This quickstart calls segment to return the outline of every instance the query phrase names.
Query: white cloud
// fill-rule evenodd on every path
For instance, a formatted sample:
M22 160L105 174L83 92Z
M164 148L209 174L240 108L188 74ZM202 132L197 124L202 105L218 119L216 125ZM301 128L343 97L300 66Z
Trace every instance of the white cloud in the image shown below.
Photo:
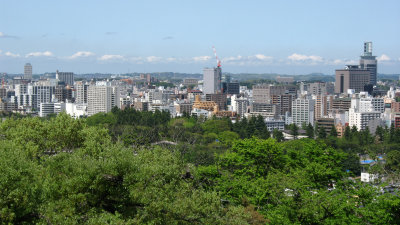
M146 60L149 62L155 62L163 60L162 59L162 57L153 56L149 56L145 58L147 59Z
M344 61L345 65L357 65L359 62L356 60L346 60Z
M20 55L18 54L12 53L8 51L4 53L4 55L9 57L16 58L20 57ZM1 50L0 52L1 54Z
M170 57L166 58L166 61L169 62L174 62L178 60L177 58L173 57Z
M226 63L235 62L236 62L244 58L240 55L237 56L233 56L224 58L223 57L222 62Z
M384 54L380 55L382 56L377 57L377 60L380 61L389 61L392 59L390 57Z
M337 59L333 60L332 64L335 65L343 65L344 63L344 61L340 59Z
M325 60L320 56L312 55L309 56L295 53L294 53L292 55L288 56L288 59L295 61L306 61L321 62Z
M102 61L117 60L125 60L125 57L121 55L104 55L98 58L98 59Z
M81 51L77 52L71 56L67 58L72 59L74 59L82 57L87 57L94 56L95 54L95 53L87 51Z
M259 60L266 61L272 60L273 58L274 57L264 55L262 54L256 54L254 57Z
M350 65L354 65L358 64L358 61L357 60L343 59L335 59L333 60L324 60L326 65L336 65L341 66Z
M241 65L239 66L248 65L259 65L270 64L273 60L274 59L272 56L268 56L261 54L255 54L257 55L246 56L242 56L240 55L223 58L222 63L233 65Z
M7 38L18 39L18 37L17 36L9 35L6 34L2 32L0 32L0 38Z
M193 57L192 59L197 62L206 61L210 60L212 58L209 56L195 56L197 57Z
M49 57L53 56L53 53L49 51L45 51L43 52L33 52L26 54L25 58L26 57L43 57L41 56Z

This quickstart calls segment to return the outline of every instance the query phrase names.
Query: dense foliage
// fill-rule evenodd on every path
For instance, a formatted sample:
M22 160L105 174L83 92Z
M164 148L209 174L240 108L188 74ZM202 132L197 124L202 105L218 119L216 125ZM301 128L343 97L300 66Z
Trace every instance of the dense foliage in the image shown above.
M372 168L396 180L400 172L400 130L379 128L376 135L347 128L343 138L337 138L334 132L329 134L309 126L307 131L309 138L284 142L282 132L276 131L268 132L261 118L244 119L232 124L230 119L183 117L171 119L167 112L139 112L132 109L121 110L115 109L109 113L100 113L85 119L74 120L64 113L44 120L37 118L7 118L0 125L0 220L3 224L241 224L398 224L400 220L400 199L398 193L382 193L380 186L361 183L347 177L359 175L360 169L358 154L369 154L372 158L385 153L387 164ZM291 130L297 132L298 127Z

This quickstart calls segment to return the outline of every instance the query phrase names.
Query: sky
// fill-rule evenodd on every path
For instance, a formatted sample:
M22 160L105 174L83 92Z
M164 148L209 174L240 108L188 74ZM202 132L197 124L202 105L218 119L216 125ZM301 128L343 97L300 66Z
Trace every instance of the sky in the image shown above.
M28 62L32 64L34 74L59 71L70 71L78 74L87 73L177 72L194 73L202 73L203 67L213 67L217 65L213 50L214 45L221 62L223 72L240 73L275 73L295 75L314 73L334 74L334 70L343 68L347 64L357 64L365 41L373 41L373 53L378 59L378 73L400 73L400 1L396 0L339 0L331 1L309 0L278 1L256 0L249 1L223 0L180 1L170 0L123 1L119 0L71 0L67 1L41 0L0 0L0 72L15 73L23 73L23 65Z

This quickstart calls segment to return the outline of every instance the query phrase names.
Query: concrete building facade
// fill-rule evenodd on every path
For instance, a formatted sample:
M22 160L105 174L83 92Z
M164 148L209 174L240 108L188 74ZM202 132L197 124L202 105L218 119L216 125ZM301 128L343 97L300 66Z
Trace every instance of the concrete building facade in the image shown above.
M222 72L220 67L215 67L217 68L204 68L203 71L203 93L206 94L213 94L220 93L222 88L222 84L221 82L222 76Z

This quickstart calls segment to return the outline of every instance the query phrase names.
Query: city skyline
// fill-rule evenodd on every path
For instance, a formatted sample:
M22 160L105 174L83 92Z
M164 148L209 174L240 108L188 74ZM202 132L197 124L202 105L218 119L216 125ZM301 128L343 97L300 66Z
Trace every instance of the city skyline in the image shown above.
M118 1L108 2L104 1L64 2L41 1L37 2L22 1L18 2L1 2L0 6L5 10L0 16L0 72L17 73L23 74L25 63L32 63L34 74L57 71L71 71L78 74L99 72L110 73L151 72L162 72L167 71L193 73L202 73L203 67L212 67L217 65L211 46L216 46L218 55L222 62L222 71L236 73L276 73L296 75L314 73L334 74L336 69L341 69L347 64L357 64L363 52L363 42L373 41L373 51L378 60L378 73L400 73L400 48L397 38L400 34L396 21L400 21L400 16L397 12L400 7L400 3L396 1L375 2L371 1L340 1L325 3L317 1L291 2L291 7L287 7L285 3L259 1L250 3L230 1L192 3L175 1L154 1L143 3Z

